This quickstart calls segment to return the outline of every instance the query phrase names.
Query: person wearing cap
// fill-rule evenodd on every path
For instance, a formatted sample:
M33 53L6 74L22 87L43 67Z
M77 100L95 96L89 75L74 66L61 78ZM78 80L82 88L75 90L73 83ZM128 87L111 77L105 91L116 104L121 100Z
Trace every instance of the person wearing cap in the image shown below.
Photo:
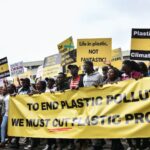
M68 68L69 69L72 76L71 77L69 81L69 88L72 89L78 89L79 87L83 87L84 86L83 83L83 77L79 75L78 74L79 69L77 65L69 65Z
M68 69L70 72L71 76L68 82L68 84L69 88L73 90L73 89L76 90L80 88L78 87L83 87L83 77L80 75L78 75L79 67L76 65L68 65ZM78 141L78 143L80 146L81 148L82 143L81 145L82 140L76 139L77 140L70 139L66 142L68 142L67 148L69 149L73 149L73 147L77 147L76 141Z

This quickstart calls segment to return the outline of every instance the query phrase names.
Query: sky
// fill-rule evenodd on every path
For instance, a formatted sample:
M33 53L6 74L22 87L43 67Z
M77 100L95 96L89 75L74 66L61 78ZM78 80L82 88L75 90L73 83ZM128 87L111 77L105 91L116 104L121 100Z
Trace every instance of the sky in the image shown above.
M116 48L120 47L124 50L130 50L131 28L149 28L150 24L150 18L149 20L150 12L150 0L0 0L0 58L6 57L7 55L9 64L21 61L25 62L30 61L42 60L46 57L58 53L57 45L67 38L72 36L76 47L76 39L87 38L112 38L112 48Z

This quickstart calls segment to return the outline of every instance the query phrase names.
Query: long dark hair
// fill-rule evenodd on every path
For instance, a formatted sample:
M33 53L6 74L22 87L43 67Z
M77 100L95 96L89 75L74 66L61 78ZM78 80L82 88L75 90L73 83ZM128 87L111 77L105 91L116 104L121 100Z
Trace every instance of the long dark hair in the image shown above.
M148 76L148 68L144 62L140 62L138 63L140 68L140 72L142 73L144 77Z

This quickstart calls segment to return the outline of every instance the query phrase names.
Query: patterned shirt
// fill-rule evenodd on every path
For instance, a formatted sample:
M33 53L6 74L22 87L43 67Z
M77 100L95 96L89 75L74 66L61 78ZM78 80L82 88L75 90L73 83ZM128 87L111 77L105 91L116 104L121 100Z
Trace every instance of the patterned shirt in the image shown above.
M75 89L79 87L80 77L81 76L77 76L74 80L72 77L70 84L70 89Z

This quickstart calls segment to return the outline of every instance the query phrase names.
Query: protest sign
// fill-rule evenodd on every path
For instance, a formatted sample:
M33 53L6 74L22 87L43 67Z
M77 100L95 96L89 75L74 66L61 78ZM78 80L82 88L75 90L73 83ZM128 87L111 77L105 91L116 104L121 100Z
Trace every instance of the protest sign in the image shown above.
M142 60L149 61L150 59L150 43L149 45L150 41L150 29L132 29L131 47L130 55L130 59L137 60Z
M30 78L32 74L31 71L27 70L29 71L27 71L23 73L18 75L18 76L20 79L23 78Z
M0 79L10 76L9 68L8 63L7 57L3 57L5 58L0 59Z
M122 65L122 59L123 61L121 48L117 48L117 49L112 50L111 57L111 65L119 69L121 69Z
M15 63L10 65L11 72L11 76L16 76L20 74L23 74L24 72L23 62L21 61L22 62Z
M104 64L103 62L110 60L109 61L111 60L112 41L111 38L96 38L94 39L78 39L77 42L77 62L80 66L84 64L82 63L87 60L89 60L93 62L94 66L103 66Z
M68 38L59 44L58 43L58 48L59 52L61 55L61 65L63 66L76 62L76 50L74 49L74 45L72 37L70 37Z
M59 72L62 72L62 68L60 64L61 62L61 58L60 54L54 54L56 55L52 55L45 58L44 61L43 68L44 66L43 70L43 74L42 77L44 78L49 77L53 77L57 76Z

